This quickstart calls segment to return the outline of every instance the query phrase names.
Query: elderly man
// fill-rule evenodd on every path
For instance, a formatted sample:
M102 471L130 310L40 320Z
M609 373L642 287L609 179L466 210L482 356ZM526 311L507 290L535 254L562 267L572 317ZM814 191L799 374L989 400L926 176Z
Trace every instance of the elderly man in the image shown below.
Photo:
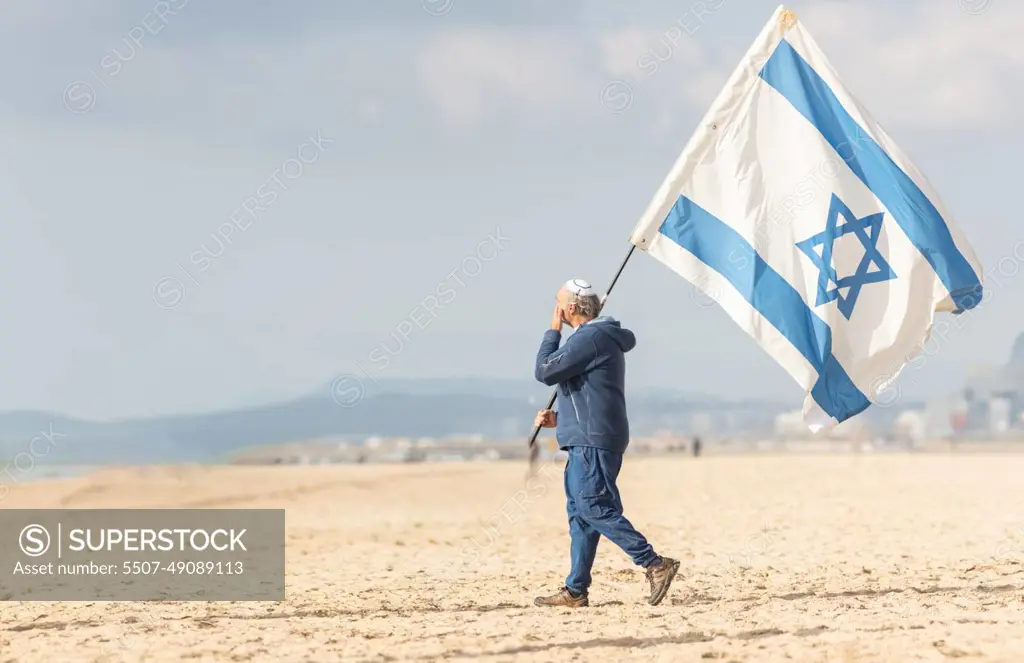
M656 606L664 598L679 567L678 561L658 555L645 538L623 515L623 507L616 481L629 440L629 434L624 392L625 354L635 346L635 335L612 318L598 315L602 305L590 284L580 279L572 279L558 292L550 330L546 331L536 359L535 378L547 385L557 385L557 411L543 410L537 414L536 425L555 428L559 447L569 453L564 475L570 534L571 570L562 588L552 596L538 597L534 603L542 606L583 607L588 605L588 590L599 539L602 535L620 547L639 566L645 568L650 588L649 603ZM559 348L563 323L576 329L563 346Z

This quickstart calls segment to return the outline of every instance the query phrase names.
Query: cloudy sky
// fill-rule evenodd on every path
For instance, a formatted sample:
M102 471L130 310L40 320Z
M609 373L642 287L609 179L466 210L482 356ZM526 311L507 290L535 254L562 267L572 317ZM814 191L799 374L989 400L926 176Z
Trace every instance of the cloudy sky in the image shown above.
M0 292L5 314L0 330L0 410L38 407L96 419L251 405L306 394L359 367L379 377L489 376L527 378L559 284L569 277L585 277L603 289L628 249L627 235L724 81L778 4L760 0L645 1L633 2L430 0L271 3L183 0L12 0L0 4L2 159L0 163ZM814 1L791 3L853 92L934 183L985 264L991 301L948 333L932 359L901 381L905 393L937 394L955 387L965 366L1002 361L1024 321L1020 272L1024 235L1014 201L1021 187L1022 116L1024 8L1004 0ZM661 264L638 252L624 273L607 309L640 337L629 367L629 382L741 397L801 397L798 386L719 310Z

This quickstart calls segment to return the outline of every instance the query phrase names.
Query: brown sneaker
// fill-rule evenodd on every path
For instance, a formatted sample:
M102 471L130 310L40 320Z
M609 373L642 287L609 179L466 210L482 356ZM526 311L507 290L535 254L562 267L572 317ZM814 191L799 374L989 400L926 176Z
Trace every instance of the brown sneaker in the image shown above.
M680 562L663 556L661 563L652 565L646 568L645 574L650 586L650 594L648 601L650 605L658 605L663 599L667 593L672 582L680 566Z
M567 588L563 586L556 594L544 597L537 597L534 602L537 606L560 607L568 607L573 608L586 607L589 603L586 591L578 597L573 597Z

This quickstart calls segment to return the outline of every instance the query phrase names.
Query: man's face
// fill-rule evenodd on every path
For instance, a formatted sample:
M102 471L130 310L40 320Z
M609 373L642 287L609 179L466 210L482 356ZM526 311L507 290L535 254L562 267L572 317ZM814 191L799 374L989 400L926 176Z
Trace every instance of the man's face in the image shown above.
M571 296L571 294L567 289L563 288L558 291L556 298L556 302L561 312L562 321L569 324L569 316L573 313L570 309L576 306L568 303Z

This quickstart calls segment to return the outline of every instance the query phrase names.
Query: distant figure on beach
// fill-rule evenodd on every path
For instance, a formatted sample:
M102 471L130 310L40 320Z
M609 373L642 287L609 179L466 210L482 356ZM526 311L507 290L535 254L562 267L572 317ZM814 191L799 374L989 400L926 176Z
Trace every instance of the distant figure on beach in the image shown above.
M546 331L536 359L535 378L548 386L557 385L557 410L540 410L534 425L556 429L557 444L568 453L564 477L570 533L571 569L563 587L553 595L535 598L538 606L583 607L589 604L588 594L598 543L602 535L620 547L636 565L645 568L650 587L649 604L656 605L663 600L680 565L678 561L658 555L645 538L623 515L623 507L616 481L629 440L629 431L624 392L625 356L636 344L635 335L608 316L597 317L602 304L590 284L577 278L567 282L558 292L550 330ZM567 324L576 330L560 349L562 324Z
M692 452L694 457L699 457L701 452L702 444L700 436L695 436L693 440L692 447Z

